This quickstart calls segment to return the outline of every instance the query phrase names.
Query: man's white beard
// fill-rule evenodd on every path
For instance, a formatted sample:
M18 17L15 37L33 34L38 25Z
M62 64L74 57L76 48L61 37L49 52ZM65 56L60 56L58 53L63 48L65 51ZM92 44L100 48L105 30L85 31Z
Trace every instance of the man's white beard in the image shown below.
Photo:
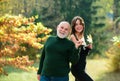
M58 30L57 32L57 36L63 39L64 38L65 38L69 35L65 34L61 34Z

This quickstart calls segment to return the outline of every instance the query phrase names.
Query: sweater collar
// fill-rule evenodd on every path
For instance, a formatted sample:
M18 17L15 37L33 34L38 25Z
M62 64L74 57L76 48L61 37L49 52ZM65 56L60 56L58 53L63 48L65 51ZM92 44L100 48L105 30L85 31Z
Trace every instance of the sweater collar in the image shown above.
M65 40L67 38L61 38L57 36L55 37L59 40Z

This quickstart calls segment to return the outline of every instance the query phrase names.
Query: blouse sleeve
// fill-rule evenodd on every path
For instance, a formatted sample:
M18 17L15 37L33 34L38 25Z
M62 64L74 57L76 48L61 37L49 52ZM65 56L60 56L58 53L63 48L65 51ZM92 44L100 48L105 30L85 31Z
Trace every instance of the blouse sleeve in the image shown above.
M86 46L85 38L84 37L80 39L83 41L82 45Z
M79 59L79 53L78 55L79 49L76 49L74 43L72 47L71 45L71 49L69 53L70 54L69 59L70 61L73 65L77 63Z

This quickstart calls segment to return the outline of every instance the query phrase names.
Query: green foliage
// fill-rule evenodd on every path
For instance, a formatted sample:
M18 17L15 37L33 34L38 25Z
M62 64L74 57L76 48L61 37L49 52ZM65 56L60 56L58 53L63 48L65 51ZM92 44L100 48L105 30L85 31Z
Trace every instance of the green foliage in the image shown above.
M108 17L108 15L109 13L113 15L113 8L115 5L116 9L115 7L116 12L119 11L119 0L82 0L45 0L20 0L22 1L16 0L2 0L4 1L0 2L0 10L1 10L0 14L1 16L6 13L15 14L22 14L27 17L29 17L37 15L40 17L34 21L36 22L34 23L38 22L42 22L45 26L50 28L54 30L51 32L54 36L56 33L56 27L59 22L63 20L67 20L67 21L71 22L71 20L74 16L78 15L82 17L85 21L85 36L88 36L86 35L91 34L93 37L93 41L94 41L93 45L94 47L92 51L93 54L97 54L101 55L105 53L103 52L108 48L109 44L108 42L111 37L112 37L113 33L112 30L115 28L110 28L114 26L109 23L110 21L111 23L111 18ZM116 29L116 31L118 30L120 29ZM114 1L114 6L113 4Z
M40 17L39 21L40 19L41 21L44 25L53 29L53 30L52 34L56 34L56 27L59 23L60 22L63 20L65 20L62 13L60 11L61 6L60 5L60 0L50 0L44 1L46 0L41 0L41 2L40 9L41 7L39 15Z
M110 47L112 48L109 48L109 49L106 53L108 56L110 60L110 64L111 70L116 72L120 71L120 37L113 37L113 40L111 40L115 43Z
M90 32L93 36L93 43L94 41L93 46L94 46L92 52L95 54L99 54L101 56L105 56L104 52L106 51L109 46L109 42L111 41L109 41L113 34L114 33L110 31L113 31L113 21L106 15L109 13L113 14L113 12L111 8L113 3L113 0L110 0L108 3L108 0L94 0L94 3L93 1L91 9L92 15L91 14L92 19L91 19L92 21L90 27L91 27L91 31Z
M115 73L109 72L108 73L108 68L106 68L106 67L108 60L106 59L95 59L93 60L87 60L87 70L86 70L89 75L95 80L93 81L120 81L120 72ZM23 70L12 67L6 67L4 68L8 71L6 72L9 72L9 76L3 76L5 75L0 76L0 81L39 81L37 80L36 71L32 71L28 72L24 71ZM74 78L72 74L70 72L69 77L69 81L74 81ZM34 66L37 67L39 66L39 63L35 63Z
M114 24L115 34L118 35L120 34L119 29L120 31L120 17L118 17L114 20Z
M40 20L47 26L52 28L53 29L53 33L54 33L57 31L55 30L58 23L62 20L66 20L70 22L71 23L72 18L77 15L78 15L84 18L86 26L87 27L85 32L87 33L91 30L90 26L91 22L91 8L92 0L86 1L88 0L75 0L77 1L71 0L46 0L48 1L41 0L41 9L40 18L41 18Z
M21 1L17 0L3 0L1 1L0 2L0 16L4 15L5 14L13 14L17 15L21 14L27 17L31 17L31 15L29 15L33 12L31 11L36 8L38 12L40 8L40 4L39 6L41 0L19 0Z
M114 0L114 10L113 8L114 12L114 20L118 17L120 17L120 13L119 15L120 11L120 0Z

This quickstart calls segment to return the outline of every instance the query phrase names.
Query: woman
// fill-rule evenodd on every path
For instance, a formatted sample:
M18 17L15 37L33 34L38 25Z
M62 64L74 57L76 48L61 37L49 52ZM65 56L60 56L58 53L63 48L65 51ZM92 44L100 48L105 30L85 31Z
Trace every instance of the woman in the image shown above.
M75 16L77 17L74 17L71 23L72 31L70 38L70 40L72 40L75 44L76 45L80 45L79 48L79 52L80 58L77 64L76 65L72 65L71 70L71 71L75 78L75 81L93 81L89 75L85 72L86 62L86 57L88 54L90 50L91 48L92 50L92 44L86 45L85 38L84 37L84 33L85 27L84 20L79 16Z

